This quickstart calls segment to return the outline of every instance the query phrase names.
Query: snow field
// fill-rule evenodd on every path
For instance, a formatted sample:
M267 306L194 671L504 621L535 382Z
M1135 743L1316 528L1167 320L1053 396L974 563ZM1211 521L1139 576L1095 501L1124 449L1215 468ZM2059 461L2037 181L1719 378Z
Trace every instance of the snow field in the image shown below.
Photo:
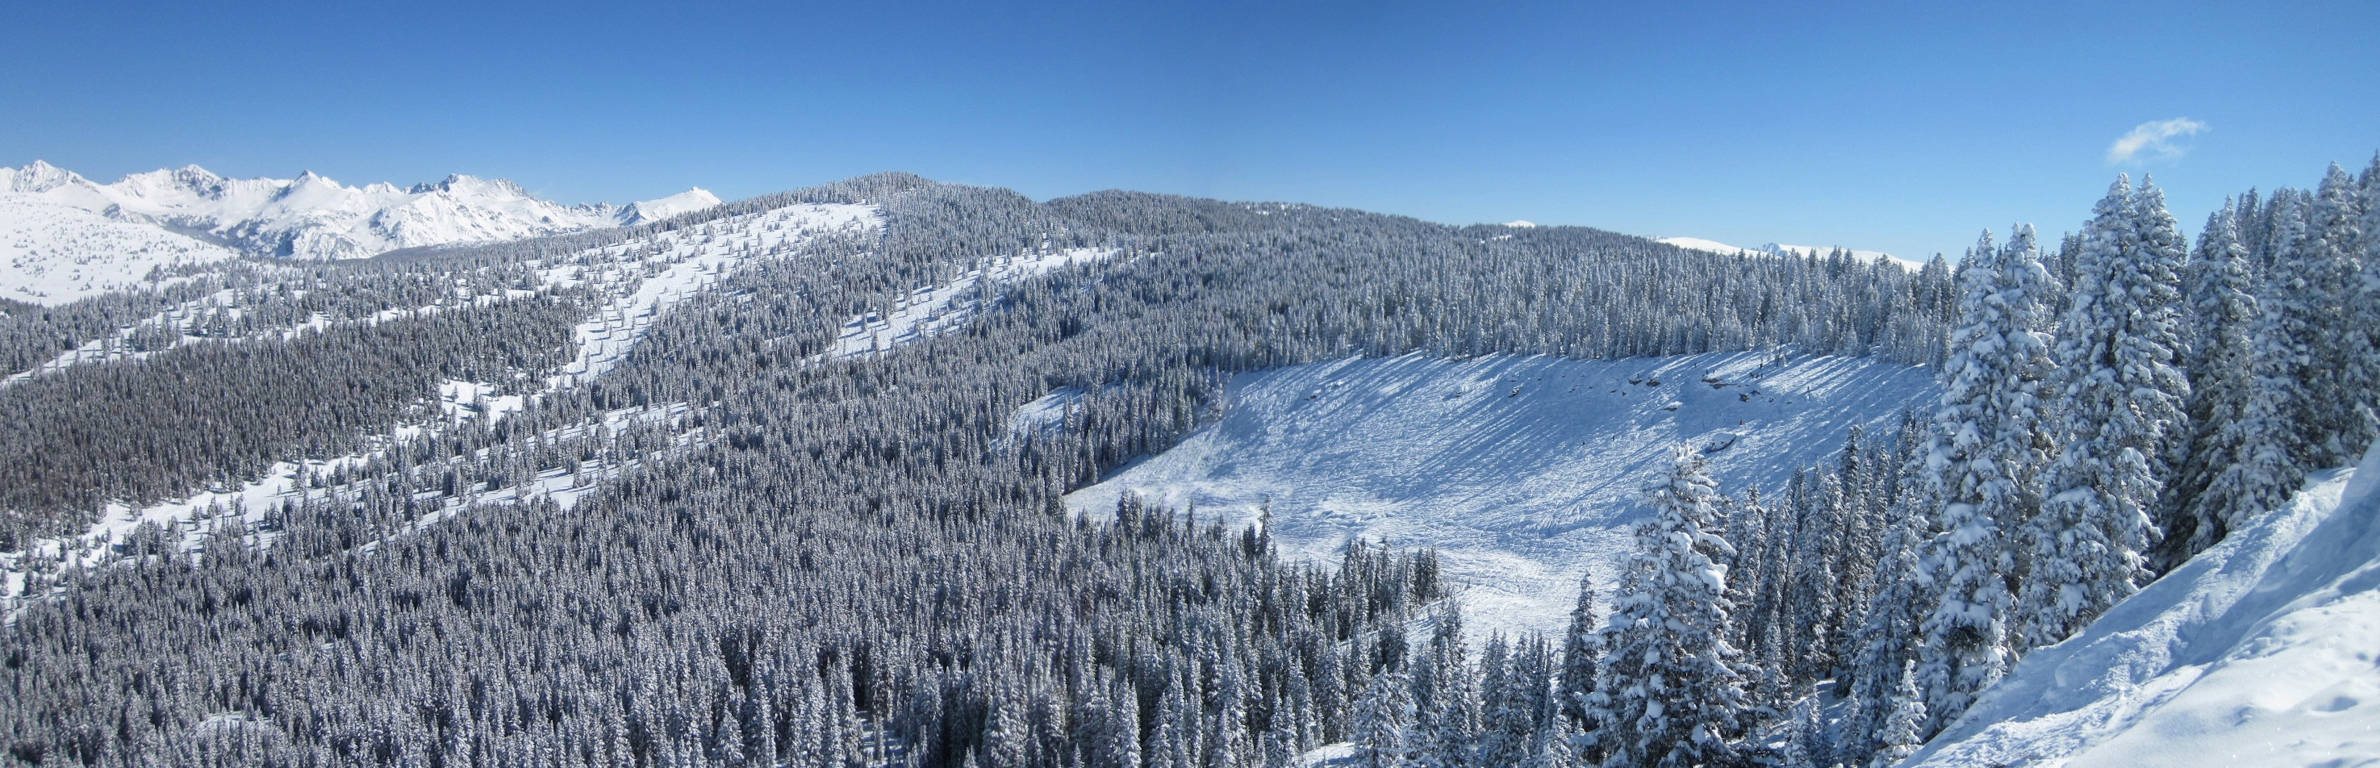
M0 297L47 305L60 305L100 294L147 286L146 278L156 267L207 263L237 258L236 251L144 223L122 221L63 204L19 195L0 194Z
M1245 374L1231 380L1226 414L1164 453L1144 458L1066 500L1077 513L1105 517L1127 489L1159 504L1236 525L1254 524L1269 500L1275 540L1286 555L1330 562L1354 536L1402 546L1437 546L1448 576L1457 586L1476 640L1494 631L1555 633L1565 623L1581 574L1592 570L1600 590L1610 590L1631 544L1628 528L1647 514L1638 489L1666 467L1667 448L1684 441L1709 451L1724 492L1779 489L1794 471L1837 452L1849 427L1862 424L1872 438L1889 434L1903 408L1928 404L1936 392L1928 371L1867 359L1724 353L1601 361L1529 357L1351 359ZM1066 392L1020 410L1019 425L1054 423Z

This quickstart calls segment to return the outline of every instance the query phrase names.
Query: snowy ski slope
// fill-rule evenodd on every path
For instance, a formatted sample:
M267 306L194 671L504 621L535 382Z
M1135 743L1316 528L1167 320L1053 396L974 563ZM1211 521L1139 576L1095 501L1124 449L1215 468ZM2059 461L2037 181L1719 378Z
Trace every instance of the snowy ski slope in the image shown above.
M714 283L759 259L785 257L810 239L831 232L882 227L881 211L874 206L834 204L795 205L724 219L689 229L674 230L588 252L594 267L569 262L544 270L547 285L592 284L610 298L574 330L579 352L563 371L548 380L548 388L594 380L625 356L663 313L683 298L706 291Z
M948 283L918 288L902 296L891 314L882 317L873 313L851 317L840 328L831 357L844 358L883 354L898 346L921 340L964 325L980 311L977 298L987 287L1018 281L1070 265L1103 261L1117 254L1115 249L1073 248L1022 253L999 259L965 273Z
M1349 359L1243 375L1232 381L1228 410L1221 421L1067 499L1078 513L1108 515L1125 489L1180 509L1194 503L1200 517L1252 523L1269 498L1276 539L1287 554L1329 561L1350 537L1439 547L1477 632L1557 631L1566 619L1580 574L1591 567L1606 590L1629 546L1628 526L1643 516L1638 490L1657 470L1669 446L1685 440L1710 450L1724 490L1780 488L1794 469L1833 454L1854 423L1878 438L1890 432L1903 408L1928 404L1935 391L1928 371L1865 358L1803 357L1781 360L1767 352L1597 361L1530 357ZM1071 391L1021 409L1018 424L1047 423Z

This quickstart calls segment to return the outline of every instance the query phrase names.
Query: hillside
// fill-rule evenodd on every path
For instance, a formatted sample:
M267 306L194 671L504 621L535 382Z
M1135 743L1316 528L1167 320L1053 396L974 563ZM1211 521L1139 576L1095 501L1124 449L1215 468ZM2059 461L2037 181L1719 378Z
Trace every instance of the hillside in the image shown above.
M1501 356L1456 360L1415 356L1320 363L1236 376L1220 421L1068 498L1077 512L1106 516L1124 491L1236 525L1255 523L1269 500L1275 539L1293 556L1329 563L1350 538L1440 549L1474 622L1486 630L1557 632L1565 620L1581 573L1592 568L1600 588L1609 589L1630 546L1629 527L1643 517L1639 488L1678 442L1708 450L1725 491L1780 489L1792 472L1836 452L1852 425L1885 435L1903 409L1923 405L1936 390L1926 370L1869 359L1715 353L1685 356L1593 361ZM1056 397L1027 410L1045 422L1063 412Z
M2288 505L2260 518L2109 611L2079 635L2027 656L1965 716L1904 766L1943 766L2046 764L2073 766L2367 766L2380 762L2380 672L2372 640L2380 637L2380 450L2372 450L2354 470L2329 471L2313 479Z
M160 286L2 318L0 600L15 655L0 721L19 763L80 748L86 733L127 755L187 743L181 764L241 765L378 749L392 762L524 762L585 742L561 764L961 764L998 749L997 765L1064 764L1073 743L1153 754L1337 754L1404 735L1358 729L1367 706L1403 695L1393 681L1480 679L1476 691L1434 682L1406 693L1481 708L1475 725L1418 705L1411 714L1479 732L1481 764L1514 765L1563 735L1546 706L1514 702L1568 679L1623 688L1642 652L1611 653L1601 676L1556 678L1559 646L1583 572L1607 601L1580 626L1659 602L1623 588L1619 564L1654 521L1694 547L1634 572L1730 600L1701 638L1738 648L1751 697L1729 748L1755 752L1828 737L1810 701L1883 678L1855 654L1867 595L1922 607L1907 559L1928 423L1902 417L1945 402L1936 380L1957 309L1947 272L1702 252L1584 227L1452 226L1361 211L1112 191L1038 202L1013 192L886 174L699 209L629 226L327 262L244 260ZM2013 711L1941 756L2016 755L2029 711ZM1660 477L1709 492L1653 511L1642 491ZM2361 690L2321 691L2307 710L2355 711ZM1185 515L1111 516L1128 492ZM50 168L11 188L74 191L73 176ZM1676 622L1610 623L1607 648ZM2015 264L2039 258L2027 237L1991 255ZM1427 612L1451 597L1469 608L1464 625ZM696 196L637 208L642 217L704 202Z

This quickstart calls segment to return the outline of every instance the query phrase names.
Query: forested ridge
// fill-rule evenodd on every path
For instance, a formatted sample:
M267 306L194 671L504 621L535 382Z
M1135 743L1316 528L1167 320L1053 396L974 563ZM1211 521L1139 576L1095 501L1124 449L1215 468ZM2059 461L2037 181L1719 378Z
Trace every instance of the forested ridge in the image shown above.
M1587 228L1454 227L1357 211L1106 192L1048 201L892 173L732 204L650 225L237 278L198 276L166 298L104 297L0 318L13 373L201 294L233 290L241 312L177 320L148 334L156 353L64 368L0 388L0 482L12 545L81 528L108 502L142 503L255 477L268 462L388 443L265 510L219 510L108 542L105 558L23 553L0 647L0 723L8 760L27 765L661 765L1279 766L1323 744L1349 741L1371 766L1853 764L1895 756L1936 730L2027 645L2050 642L2170 564L2372 438L2375 177L2334 172L2319 190L2229 205L2189 252L2151 186L2120 186L2080 236L2043 255L2028 230L1919 270L1849 257L1716 256ZM1468 639L1432 553L1354 545L1331 566L1282 561L1264 535L1127 499L1110 523L1068 517L1060 497L1214 419L1228 374L1352 355L1546 354L1591 359L1744 349L1879 356L1942 371L1945 407L1856 442L1785 489L1717 489L1689 450L1646 498L1657 513L1613 596L1585 591L1566 637ZM880 229L821 235L751 261L658 316L623 362L582 385L538 388L564 360L591 289L538 285L534 272L663 235L729 239L746 216L803 202L878 205ZM977 281L967 323L873 355L828 354L848 320L896 316L919 287L946 284L996 259L1069 247L1113 255L999 284ZM437 409L428 390L441 378L502 382L526 396L517 414L441 420L399 439L391 428ZM2154 430L2132 433L2099 386L2133 378L2166 396ZM1084 393L1055 431L1012 432L1014 410L1063 387ZM206 323L225 341L178 345L173 335ZM426 306L442 312L363 323L380 312ZM319 319L325 328L287 336L266 331Z

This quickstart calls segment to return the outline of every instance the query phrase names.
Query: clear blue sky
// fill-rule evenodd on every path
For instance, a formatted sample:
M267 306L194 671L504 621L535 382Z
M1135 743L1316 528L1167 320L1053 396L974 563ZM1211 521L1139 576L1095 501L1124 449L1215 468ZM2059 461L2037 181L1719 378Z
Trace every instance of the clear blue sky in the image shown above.
M2191 233L2221 196L2249 186L2311 185L2331 160L2359 169L2380 146L2380 3L2057 3L1972 10L1939 3L1548 4L1108 3L1012 10L995 3L573 4L508 9L434 3L9 3L0 10L0 166L44 159L98 178L195 162L225 174L289 176L307 168L346 182L432 180L452 171L510 178L560 201L635 200L700 185L731 199L892 168L1050 197L1108 188L1353 206L1457 223L1523 218L1653 235L1690 234L1749 245L1770 240L1881 249L1912 257L1964 247L1979 229L2030 220L2050 234L2075 227L2117 171L2155 172ZM2108 147L2136 125L2175 117L2205 126L2172 146L2111 164Z

